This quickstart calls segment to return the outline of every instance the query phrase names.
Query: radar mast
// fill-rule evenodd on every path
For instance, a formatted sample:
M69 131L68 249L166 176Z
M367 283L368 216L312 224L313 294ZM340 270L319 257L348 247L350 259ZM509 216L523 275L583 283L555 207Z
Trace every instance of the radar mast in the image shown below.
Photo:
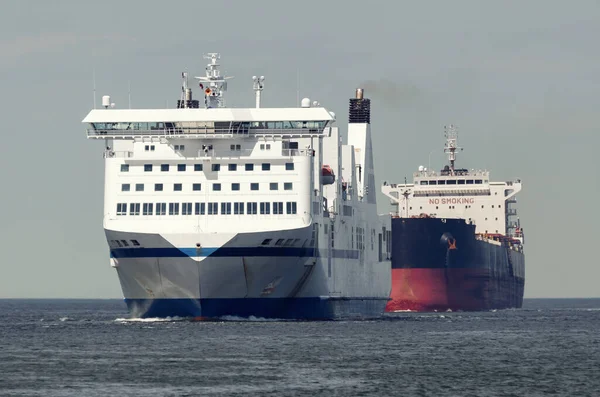
M229 77L222 77L218 68L221 65L217 62L220 58L220 53L209 53L204 55L204 59L210 59L211 62L206 66L206 76L196 76L195 78L199 80L199 87L204 91L206 108L225 107L225 102L222 94L227 90L227 84L226 80L233 78L233 76Z
M444 148L444 152L448 154L448 159L450 163L450 175L455 175L455 167L456 153L458 150L462 150L462 148L457 146L457 139L458 135L457 130L453 124L444 127L445 131L446 143Z

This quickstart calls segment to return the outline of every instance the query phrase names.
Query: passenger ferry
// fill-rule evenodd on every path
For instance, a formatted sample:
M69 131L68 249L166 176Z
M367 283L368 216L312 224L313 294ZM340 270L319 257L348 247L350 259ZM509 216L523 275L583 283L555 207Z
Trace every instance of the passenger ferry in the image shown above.
M108 95L102 98L102 109L92 109L84 119L89 140L104 140L105 184L103 224L110 251L110 264L117 272L128 309L133 317L188 317L211 318L226 316L292 319L370 318L382 315L389 297L391 285L390 238L391 216L378 215L370 127L370 102L359 88L351 100L347 144L343 139L334 113L305 97L298 108L260 108L261 94L264 88L264 77L253 77L256 108L226 108L224 96L228 81L219 71L219 54L210 53L205 76L196 77L201 99L193 99L187 73L182 74L182 93L175 109L115 109Z

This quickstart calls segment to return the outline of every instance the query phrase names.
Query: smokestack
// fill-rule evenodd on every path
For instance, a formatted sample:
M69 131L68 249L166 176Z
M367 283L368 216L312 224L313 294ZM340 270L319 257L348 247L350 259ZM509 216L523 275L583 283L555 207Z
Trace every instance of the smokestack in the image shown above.
M349 123L365 123L370 124L370 100L363 97L364 92L362 88L357 88L355 98L350 98L349 111Z

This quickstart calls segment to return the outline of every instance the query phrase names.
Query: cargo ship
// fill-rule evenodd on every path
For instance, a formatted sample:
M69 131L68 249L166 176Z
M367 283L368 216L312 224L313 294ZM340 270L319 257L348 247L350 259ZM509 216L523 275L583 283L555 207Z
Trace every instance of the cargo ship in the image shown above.
M347 143L342 143L342 131L333 112L306 97L292 107L261 107L264 76L254 76L255 107L227 108L225 98L229 78L220 74L219 53L209 53L205 76L195 77L199 96L193 95L187 72L182 73L181 96L174 109L118 109L107 95L102 97L102 108L91 110L84 120L88 139L102 142L105 167L103 225L110 254L110 263L119 279L125 300L132 317L170 317L217 318L226 316L314 320L348 318L370 318L382 316L390 294L390 253L384 251L383 234L391 228L389 214L380 216L377 212L374 169L371 145L370 101L359 88L350 100Z
M457 129L452 125L445 128L446 143L444 149L448 156L449 162L439 173L420 166L413 176L413 183L391 184L384 182L382 192L390 198L395 210L392 214L392 237L390 242L392 257L392 291L385 312L408 311L473 311L510 308L521 308L523 300L525 275L524 252L524 233L517 215L515 195L522 189L521 181L492 182L488 171L459 168L455 168L456 154L463 149L457 145Z

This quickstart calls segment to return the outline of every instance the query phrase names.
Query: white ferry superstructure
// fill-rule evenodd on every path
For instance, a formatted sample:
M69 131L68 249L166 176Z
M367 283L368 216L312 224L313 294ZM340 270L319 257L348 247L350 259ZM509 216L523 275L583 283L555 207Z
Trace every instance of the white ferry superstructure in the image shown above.
M88 138L105 140L105 191L103 224L110 251L110 264L116 269L127 305L133 317L216 317L227 316L305 319L329 319L378 316L383 313L391 289L390 234L390 217L377 215L370 123L370 102L359 89L355 98L350 100L350 119L347 144L343 144L334 113L305 97L297 108L260 108L260 97L265 77L253 77L257 108L225 108L223 95L228 85L218 68L219 55L212 53L204 77L197 77L204 101L194 100L184 72L181 98L176 109L114 109L108 96L103 97L103 109L94 109L85 118Z

